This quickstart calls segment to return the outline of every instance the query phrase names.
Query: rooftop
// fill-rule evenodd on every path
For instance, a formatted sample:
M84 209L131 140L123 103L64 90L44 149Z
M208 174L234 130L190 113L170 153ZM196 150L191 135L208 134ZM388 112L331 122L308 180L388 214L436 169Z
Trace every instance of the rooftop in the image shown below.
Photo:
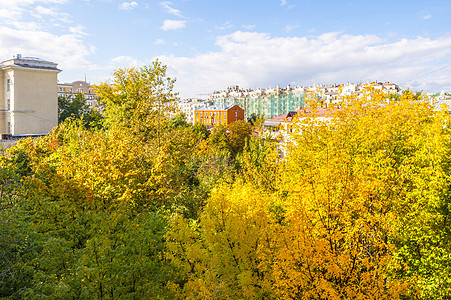
M340 108L333 110L321 107L317 107L313 112L312 110L308 108L298 109L295 111L291 111L285 114L281 115L268 119L265 120L263 125L268 126L275 126L285 122L290 123L293 119L294 116L298 114L302 117L306 117L306 116L314 114L316 116L321 117L325 117L328 115L332 114L336 111L340 109Z
M11 59L6 60L1 63L0 62L0 67L16 66L30 68L46 69L51 70L59 70L56 63L35 57L23 57L19 54L18 54Z
M196 111L207 111L205 110L212 111L214 110L219 111L225 111L231 108L237 104L232 104L234 105L224 106L205 106L197 108Z

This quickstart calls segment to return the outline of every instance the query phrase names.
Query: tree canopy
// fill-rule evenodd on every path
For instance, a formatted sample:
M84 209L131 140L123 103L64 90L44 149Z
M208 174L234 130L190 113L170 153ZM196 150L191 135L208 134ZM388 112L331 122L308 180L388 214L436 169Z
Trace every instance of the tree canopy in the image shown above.
M74 97L73 95L59 96L58 99L58 123L62 123L67 119L82 119L86 127L97 126L99 125L100 121L103 117L100 111L99 111L101 103L98 108L92 108L88 105L83 93L77 93Z
M182 287L185 297L311 299L386 299L446 299L451 293L449 274L449 182L450 143L449 116L447 111L435 111L425 96L407 92L391 100L383 92L367 89L362 95L344 98L341 107L330 107L330 114L325 117L315 113L308 115L299 114L290 126L288 154L283 160L273 156L261 142L258 146L252 143L240 156L242 167L239 177L232 183L222 183L215 188L195 226L187 220L173 219L168 247L176 263L180 265L189 281ZM310 103L311 108L314 112L316 103Z
M174 80L166 76L166 67L157 61L148 67L116 70L110 83L98 85L98 93L106 105L104 119L99 120L99 126L89 127L82 119L68 118L46 137L23 140L0 156L0 299L187 299L202 298L235 299L447 299L451 296L450 185L450 116L446 110L435 110L424 95L407 91L395 97L368 88L360 95L344 97L339 107L330 107L325 117L315 113L318 102L309 102L311 114L298 114L289 125L285 157L280 157L277 142L254 136L252 124L242 121L215 126L210 133L201 125L191 125L173 111L170 102L178 97L173 91Z

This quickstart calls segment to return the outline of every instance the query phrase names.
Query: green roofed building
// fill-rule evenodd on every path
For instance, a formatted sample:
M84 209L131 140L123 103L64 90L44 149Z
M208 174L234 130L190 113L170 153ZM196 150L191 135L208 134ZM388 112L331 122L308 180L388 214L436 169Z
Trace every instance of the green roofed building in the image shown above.
M351 83L349 82L345 84L331 84L327 85L321 84L313 84L307 87L297 86L293 88L289 85L282 89L278 84L276 88L260 89L241 89L237 85L228 87L226 90L213 92L210 96L209 100L213 101L214 105L221 106L227 106L236 104L245 110L245 118L247 119L253 115L257 115L266 119L268 119L285 114L290 111L295 111L305 107L305 99L307 96L311 98L321 100L323 105L336 104L342 101L342 97L361 93L364 87L369 85L376 89L388 94L395 94L399 93L401 89L396 84L389 82L383 82Z
M275 88L250 90L252 89L241 89L237 86L232 86L225 90L220 92L216 91L211 94L210 98L216 106L229 106L235 104L244 109L246 119L253 115L257 115L266 118L271 118L296 109L304 107L304 93L305 91L303 87L290 88L289 84L286 88L281 88L278 86Z

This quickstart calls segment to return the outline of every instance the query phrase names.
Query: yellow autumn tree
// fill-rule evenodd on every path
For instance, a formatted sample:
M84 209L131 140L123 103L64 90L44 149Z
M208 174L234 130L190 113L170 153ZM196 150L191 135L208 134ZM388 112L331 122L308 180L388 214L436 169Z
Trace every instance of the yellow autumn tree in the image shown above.
M199 299L211 298L226 299L257 299L274 297L271 263L272 259L272 248L274 244L274 236L271 232L270 199L266 194L241 181L231 184L222 183L213 190L200 218L199 222L191 222L176 215L172 219L171 228L166 235L169 255L175 265L179 267L182 277L179 281L180 298Z
M412 298L431 299L449 297L450 233L449 223L450 147L449 114L445 111L436 111L425 96L407 91L395 97L367 87L361 95L342 98L341 106L329 107L326 111L310 103L310 113L299 113L290 126L290 132L285 139L286 157L278 159L275 165L273 156L256 153L245 153L240 158L242 176L234 184L221 184L212 194L195 226L179 217L167 234L169 248L173 259L186 273L185 281L179 282L179 291L183 297L200 298L207 297L230 298L262 297L284 299L397 299ZM263 163L256 162L256 156L267 161ZM269 187L268 178L274 187Z
M325 116L299 114L292 125L293 134L289 138L288 153L283 170L280 189L288 196L282 200L286 212L287 229L279 235L281 247L278 252L275 265L277 288L281 296L289 298L322 299L336 299L351 298L364 299L383 298L392 299L413 293L416 289L412 282L425 280L418 271L406 277L404 271L415 264L407 259L396 259L400 244L416 238L406 236L412 220L423 223L423 230L432 225L421 210L433 204L432 199L440 197L449 182L443 168L447 169L449 147L448 116L441 112L435 113L427 98L407 92L394 99L369 87L358 97L344 98L341 107L331 107ZM447 216L431 211L434 217L442 220ZM447 248L445 242L439 249Z

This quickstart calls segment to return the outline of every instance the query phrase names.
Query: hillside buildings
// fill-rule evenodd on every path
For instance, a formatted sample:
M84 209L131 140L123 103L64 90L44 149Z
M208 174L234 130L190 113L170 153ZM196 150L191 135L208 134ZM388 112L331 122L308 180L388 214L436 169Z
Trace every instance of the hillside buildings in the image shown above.
M254 90L250 89L242 89L237 86L231 86L226 90L213 92L209 97L216 106L229 106L235 104L244 109L246 119L254 115L269 117L273 117L304 106L304 88L292 88L288 86L282 89L279 85L275 88L263 89L258 89Z
M316 84L306 87L299 86L293 87L289 85L281 88L278 84L275 88L261 89L242 89L237 85L228 87L226 90L213 92L209 97L215 105L230 106L228 105L237 104L245 110L245 119L253 115L263 116L266 118L272 118L303 107L305 106L304 101L307 97L320 99L323 100L325 105L339 102L342 96L347 96L361 93L367 84L372 84L374 88L389 93L398 93L401 89L396 84L389 82L375 82L371 83L357 83L335 84L328 85Z
M56 63L37 58L29 57L23 57L19 54L11 59L3 61L0 65L0 133L2 137L44 135L49 133L58 123L57 84L57 75L61 70L58 69Z

